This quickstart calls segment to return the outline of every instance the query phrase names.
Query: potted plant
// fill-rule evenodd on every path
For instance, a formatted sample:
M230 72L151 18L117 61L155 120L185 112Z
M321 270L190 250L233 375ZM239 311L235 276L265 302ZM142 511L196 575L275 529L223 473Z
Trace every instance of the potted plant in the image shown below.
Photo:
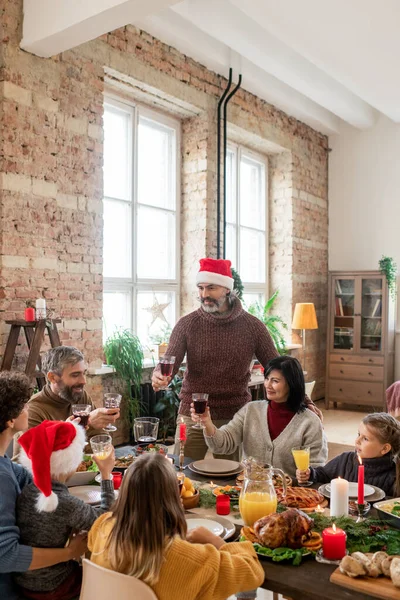
M253 304L248 308L248 312L256 317L263 322L269 332L279 354L286 354L286 344L284 335L281 329L288 330L287 324L286 324L281 317L270 313L280 290L277 290L269 299L263 307L259 302Z
M396 297L396 288L397 270L397 266L392 257L382 256L379 262L379 266L380 272L386 276L389 292L393 299L397 298Z
M114 332L106 341L103 348L107 363L114 367L116 376L120 378L124 385L123 397L125 398L128 404L130 425L133 426L133 419L140 415L140 388L142 376L143 358L143 350L139 338L130 331L121 329Z

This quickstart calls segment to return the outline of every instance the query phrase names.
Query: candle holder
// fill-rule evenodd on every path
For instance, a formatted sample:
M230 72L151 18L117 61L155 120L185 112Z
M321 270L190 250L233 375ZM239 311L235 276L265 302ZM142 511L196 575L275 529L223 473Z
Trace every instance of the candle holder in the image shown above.
M318 562L323 564L338 565L339 565L342 559L334 560L329 559L325 558L324 553L323 555L323 550L322 548L316 553L315 560ZM350 554L349 553L347 549L345 555L346 555Z
M364 515L366 514L365 509L366 505L364 504L357 504L357 515L356 523L359 523L364 521L365 520Z
M181 440L180 442L179 461L179 470L182 471L184 470L184 451L185 441Z
M349 504L349 514L353 516L357 516L357 518L356 522L361 522L365 519L364 518L368 513L370 511L371 507L370 503L366 501L364 504L358 504L358 503L354 501L350 501Z

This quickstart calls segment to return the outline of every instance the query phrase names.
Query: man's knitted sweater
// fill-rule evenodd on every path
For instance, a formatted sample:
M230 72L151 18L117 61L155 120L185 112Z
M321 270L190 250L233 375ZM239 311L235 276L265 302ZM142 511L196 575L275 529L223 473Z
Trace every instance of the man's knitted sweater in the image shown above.
M270 360L278 356L271 337L263 323L243 309L239 300L235 298L232 310L225 316L208 313L201 308L181 318L173 329L166 354L176 356L173 376L177 372L186 353L186 368L180 396L181 401L179 413L190 416L190 406L192 399L192 393L208 393L212 419L229 419L252 398L248 388L250 376L250 363L255 356L265 368Z
M334 458L324 466L315 468L311 468L310 479L315 482L328 483L335 478L340 477L352 482L358 482L358 469L359 463L356 452L345 452ZM386 495L391 496L395 495L394 487L396 476L396 465L392 457L390 452L379 458L362 459L365 469L365 483L376 486L385 491Z

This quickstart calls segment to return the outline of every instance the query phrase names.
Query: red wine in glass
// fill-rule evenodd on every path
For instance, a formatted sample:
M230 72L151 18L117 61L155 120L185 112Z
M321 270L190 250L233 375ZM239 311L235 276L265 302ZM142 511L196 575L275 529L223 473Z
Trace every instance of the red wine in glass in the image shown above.
M194 409L196 414L204 414L207 406L207 402L209 402L205 399L199 399L193 401L194 405Z
M89 418L90 415L86 412L75 411L73 414L74 418L80 418L80 425L84 426L82 427L87 427Z
M160 366L161 374L168 377L172 375L174 364L164 362L160 362Z

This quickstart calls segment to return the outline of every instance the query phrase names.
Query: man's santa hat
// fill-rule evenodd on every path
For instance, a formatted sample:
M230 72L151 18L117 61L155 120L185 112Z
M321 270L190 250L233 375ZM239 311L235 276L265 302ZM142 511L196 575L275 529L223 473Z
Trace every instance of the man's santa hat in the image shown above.
M51 480L53 476L68 474L76 470L82 459L84 446L86 442L84 428L75 423L45 420L39 425L27 431L18 439L22 448L20 456L20 463L32 472L34 483L40 492L35 506L39 512L53 512L58 506L58 497L52 490Z
M204 258L200 260L200 269L196 277L196 284L200 283L213 284L225 287L232 291L233 289L234 282L231 271L231 261L223 259Z

